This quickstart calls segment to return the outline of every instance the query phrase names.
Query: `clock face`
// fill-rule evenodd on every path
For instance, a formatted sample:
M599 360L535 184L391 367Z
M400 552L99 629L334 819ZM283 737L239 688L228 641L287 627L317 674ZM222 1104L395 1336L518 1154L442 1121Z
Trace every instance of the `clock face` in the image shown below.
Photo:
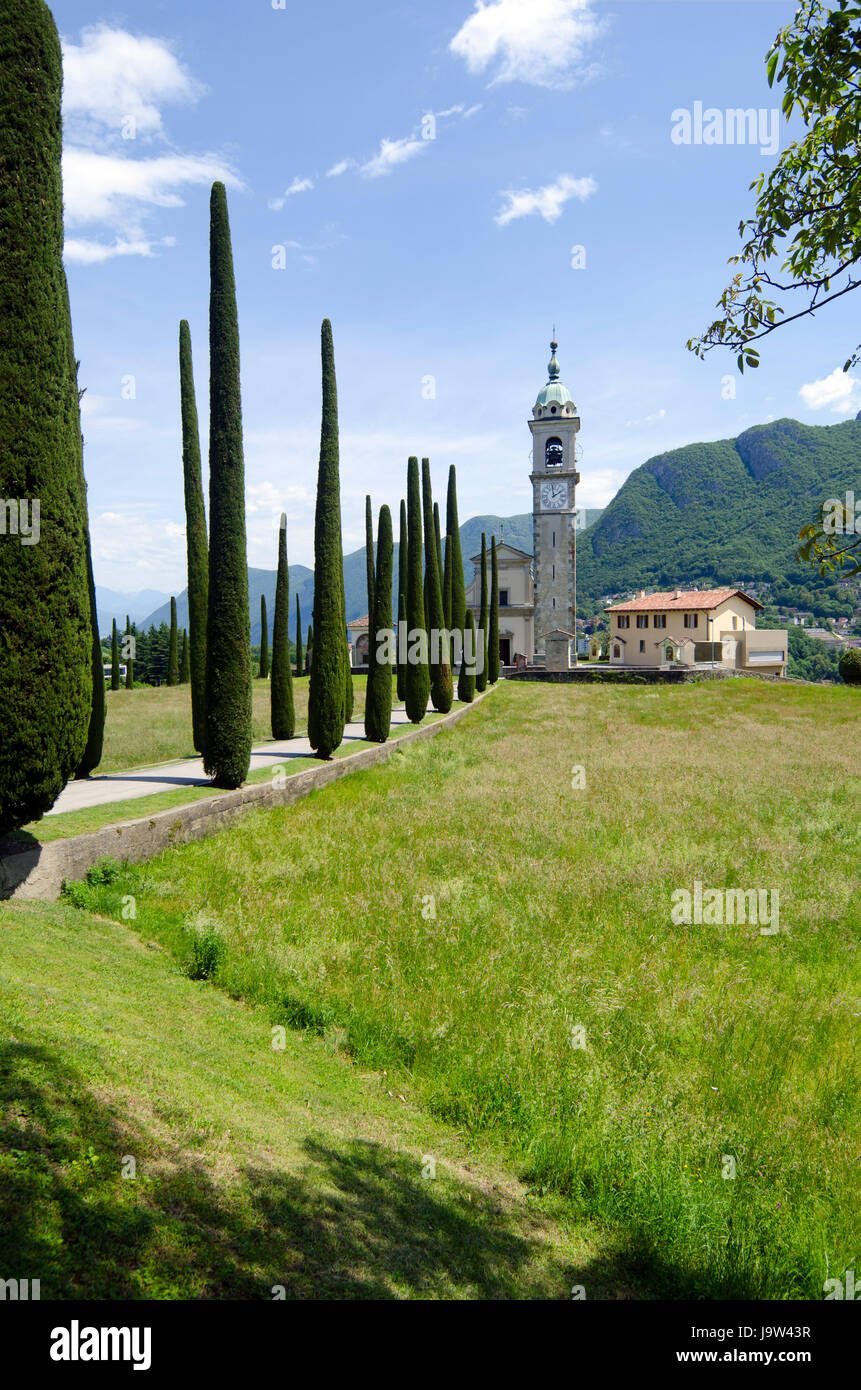
M565 507L567 500L567 484L563 482L544 482L541 487L541 503L543 508L551 510L559 510Z

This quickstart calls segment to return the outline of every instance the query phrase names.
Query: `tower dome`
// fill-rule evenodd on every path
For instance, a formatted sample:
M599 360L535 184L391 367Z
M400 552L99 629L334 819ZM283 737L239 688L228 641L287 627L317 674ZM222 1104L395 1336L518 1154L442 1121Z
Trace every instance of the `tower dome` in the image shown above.
M534 408L534 418L541 418L548 416L572 416L576 414L576 407L568 389L559 379L560 368L556 355L558 344L554 339L551 344L551 357L548 367L548 382L538 394Z

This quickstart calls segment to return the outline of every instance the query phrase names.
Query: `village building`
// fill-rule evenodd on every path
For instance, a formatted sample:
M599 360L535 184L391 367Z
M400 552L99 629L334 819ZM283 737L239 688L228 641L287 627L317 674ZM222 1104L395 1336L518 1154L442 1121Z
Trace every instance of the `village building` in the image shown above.
M609 664L629 668L706 668L786 675L788 631L756 629L756 613L764 605L739 589L722 588L709 590L676 590L648 595L642 590L634 599L609 606L607 612L610 625Z

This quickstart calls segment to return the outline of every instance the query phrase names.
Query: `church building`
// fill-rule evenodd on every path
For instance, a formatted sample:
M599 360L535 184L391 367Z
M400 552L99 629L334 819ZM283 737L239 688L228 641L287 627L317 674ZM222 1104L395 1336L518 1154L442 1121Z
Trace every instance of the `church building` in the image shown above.
M580 419L571 394L561 380L555 339L552 343L547 382L539 392L528 423L532 436L533 556L504 542L498 543L500 643L501 664L513 664L518 657L553 668L567 668L575 639L576 537L578 518L575 493L580 476L576 468ZM480 554L470 557L476 572L465 596L478 624L480 609Z

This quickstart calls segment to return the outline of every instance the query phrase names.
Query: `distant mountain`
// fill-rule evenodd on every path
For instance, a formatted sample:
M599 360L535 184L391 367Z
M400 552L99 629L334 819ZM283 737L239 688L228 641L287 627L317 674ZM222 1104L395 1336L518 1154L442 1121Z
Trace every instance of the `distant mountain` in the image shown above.
M155 589L146 589L132 593L124 593L96 585L96 599L100 634L110 633L112 621L116 619L119 628L124 626L127 614L133 623L138 623L152 612L153 608L169 600L169 595Z
M663 588L695 580L712 580L717 584L746 580L786 579L822 584L809 567L800 567L794 558L800 528L812 519L819 503L850 490L861 491L861 422L853 420L830 426L807 426L790 418L751 428L734 439L688 445L654 457L632 472L598 521L578 545L578 589L585 598L637 588Z
M460 533L466 583L471 582L473 575L471 556L480 551L481 533L493 534L527 553L532 553L532 515L528 513L506 518L487 515L470 519L460 527ZM344 572L347 622L367 614L366 573L365 551L363 547L344 557ZM249 568L249 598L251 614L251 638L253 646L260 642L260 596L265 593L271 633L274 604L276 571ZM295 596L298 592L302 617L303 638L311 621L313 601L313 571L305 566L293 564L290 568L290 636L295 637ZM166 601L146 617L141 625L145 629L170 620L169 595ZM188 626L187 590L177 596L177 620L180 627ZM587 510L587 522L591 523L602 515L601 509ZM397 584L399 545L394 546L395 591Z

